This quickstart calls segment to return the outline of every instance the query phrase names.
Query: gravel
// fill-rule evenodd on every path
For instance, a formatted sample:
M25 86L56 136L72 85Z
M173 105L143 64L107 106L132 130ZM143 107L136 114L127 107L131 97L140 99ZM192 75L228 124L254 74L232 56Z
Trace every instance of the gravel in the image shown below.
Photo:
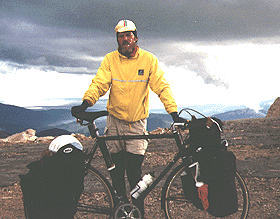
M237 158L237 165L238 169L245 181L249 191L250 197L250 209L248 218L265 218L269 219L280 218L280 162L279 158L280 150L280 117L279 118L238 120L225 122L223 137L228 139L230 144L229 150L233 151ZM21 199L22 193L20 188L18 175L27 173L26 165L31 162L39 158L41 152L48 147L48 143L39 144L33 143L10 145L4 143L0 145L0 165L1 169L0 180L0 219L5 219L24 218L23 204ZM154 170L158 173L163 169L166 164L172 160L177 150L172 140L163 139L158 141L152 140L149 144L149 146L143 166L143 173ZM160 199L161 189L164 182L163 180L152 193L150 193L145 200L145 210L146 218L165 218L160 207ZM93 161L94 165L102 172L107 173L100 151ZM82 143L85 148L90 148L92 140L83 140Z

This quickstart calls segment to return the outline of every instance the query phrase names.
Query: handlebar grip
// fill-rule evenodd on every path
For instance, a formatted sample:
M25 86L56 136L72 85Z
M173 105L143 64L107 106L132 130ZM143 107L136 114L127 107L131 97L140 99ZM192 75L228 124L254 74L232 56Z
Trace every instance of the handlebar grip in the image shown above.
M177 123L179 122L174 122L174 124L173 125L178 127L182 129L187 128L190 121L189 120L185 120L185 122L181 122Z

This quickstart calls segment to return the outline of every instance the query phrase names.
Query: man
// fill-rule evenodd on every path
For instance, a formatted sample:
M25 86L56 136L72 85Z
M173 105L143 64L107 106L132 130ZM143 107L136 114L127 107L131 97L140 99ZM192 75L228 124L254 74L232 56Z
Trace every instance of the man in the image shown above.
M163 72L158 65L158 59L152 54L139 48L137 44L138 39L136 26L131 20L120 20L115 28L118 45L118 50L110 53L106 55L98 71L89 88L84 95L82 105L78 106L73 109L76 112L84 111L90 106L94 105L100 97L104 95L110 89L109 99L107 105L108 114L106 132L107 136L122 135L142 135L146 130L146 119L149 114L149 88L158 95L166 110L172 117L175 122L182 122L177 113L177 106L170 88L163 75ZM140 179L141 181L141 167L147 146L147 140L139 140L115 141L108 141L107 145L110 151L117 170L122 181L122 190L117 192L124 197L126 197L124 180L125 170L132 190ZM143 215L143 203L138 207Z

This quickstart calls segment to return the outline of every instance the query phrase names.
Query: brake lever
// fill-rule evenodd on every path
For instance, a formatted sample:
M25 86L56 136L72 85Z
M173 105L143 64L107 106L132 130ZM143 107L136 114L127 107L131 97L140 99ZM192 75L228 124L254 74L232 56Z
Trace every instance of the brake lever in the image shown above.
M189 121L190 120L186 120L186 122L173 122L173 125L172 123L171 128L173 131L177 129L174 127L177 127L182 130L183 130L187 129Z

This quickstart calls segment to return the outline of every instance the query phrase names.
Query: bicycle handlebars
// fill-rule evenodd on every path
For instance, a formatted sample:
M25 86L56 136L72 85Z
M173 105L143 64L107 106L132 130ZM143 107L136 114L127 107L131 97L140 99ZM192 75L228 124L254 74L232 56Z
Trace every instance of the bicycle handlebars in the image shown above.
M84 112L75 112L72 110L71 109L71 113L76 119L77 117L78 122L82 125L83 121L87 121L90 124L92 124L94 121L95 120L103 116L107 116L109 115L108 111L103 110L105 111L88 112L82 111ZM174 123L170 126L172 127L177 126L183 128L187 126L189 122L189 120L186 120L185 123Z

